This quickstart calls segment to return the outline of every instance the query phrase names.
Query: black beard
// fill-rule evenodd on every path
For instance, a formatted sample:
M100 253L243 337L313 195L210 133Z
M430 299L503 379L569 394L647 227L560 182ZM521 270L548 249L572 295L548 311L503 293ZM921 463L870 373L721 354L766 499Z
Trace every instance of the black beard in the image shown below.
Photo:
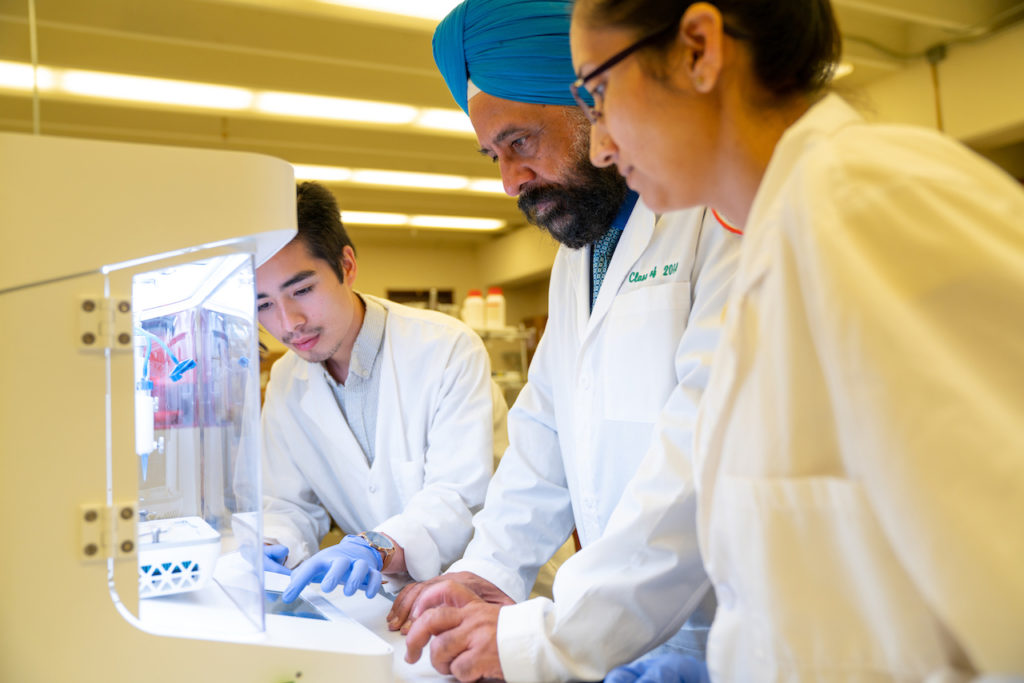
M520 194L517 204L529 222L545 230L560 243L572 249L578 249L596 242L608 231L627 195L628 189L625 181L614 167L596 168L584 157L578 161L569 180L561 184L531 187ZM539 219L536 212L536 205L551 200L554 205L546 211L543 219Z

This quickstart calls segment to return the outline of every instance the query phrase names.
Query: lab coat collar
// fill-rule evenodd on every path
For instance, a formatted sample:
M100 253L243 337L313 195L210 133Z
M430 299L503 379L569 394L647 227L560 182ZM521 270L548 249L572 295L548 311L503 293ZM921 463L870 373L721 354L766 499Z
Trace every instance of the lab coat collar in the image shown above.
M639 198L631 213L616 247L592 311L588 316L590 292L590 267L580 269L579 275L584 281L577 289L578 296L584 297L577 305L580 317L580 328L584 330L583 341L599 327L601 321L610 309L617 293L633 265L650 243L655 228L655 215ZM589 248L585 262L589 264Z
M363 301L365 310L364 317L360 330L354 343L349 366L349 375L355 374L364 379L370 376L377 356L381 351L386 321L387 312L383 305L371 298L358 293L356 295Z
M331 439L338 447L337 451L341 453L350 466L358 469L350 470L354 472L367 470L369 466L366 456L345 419L327 382L327 372L320 364L304 363L300 373L296 373L297 377L304 374L306 381L306 389L300 400L301 408L325 435ZM316 364L314 371L309 369Z
M863 118L839 95L832 93L817 102L784 132L776 145L751 208L745 228L745 235L747 227L757 227L764 212L770 210L783 185L787 182L790 171L816 137L830 137L841 128L863 122Z

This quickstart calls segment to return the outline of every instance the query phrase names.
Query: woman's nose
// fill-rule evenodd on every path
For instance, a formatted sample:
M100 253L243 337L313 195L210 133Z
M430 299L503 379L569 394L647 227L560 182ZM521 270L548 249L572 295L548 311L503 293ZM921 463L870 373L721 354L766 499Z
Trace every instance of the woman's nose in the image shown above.
M600 168L606 167L616 163L617 153L617 148L601 122L599 121L591 126L590 133L590 160L593 165Z

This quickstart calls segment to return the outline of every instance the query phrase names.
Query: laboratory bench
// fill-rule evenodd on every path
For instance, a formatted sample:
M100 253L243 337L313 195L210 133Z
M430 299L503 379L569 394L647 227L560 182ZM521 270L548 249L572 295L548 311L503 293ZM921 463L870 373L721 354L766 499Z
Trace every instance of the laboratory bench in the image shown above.
M371 661L379 662L361 670L377 672L357 675L358 683L385 683L384 657L390 652L392 682L399 683L453 682L457 679L436 672L430 663L429 646L415 665L405 662L405 636L388 630L386 617L393 603L392 598L382 592L370 600L361 592L346 597L340 587L330 593L322 593L317 583L307 586L296 601L286 604L279 600L280 593L288 586L289 576L265 572L265 632L253 632L252 623L237 606L246 601L246 593L255 596L248 588L252 580L252 571L237 553L228 553L217 562L216 581L209 581L197 590L140 600L139 627L155 635L213 641L225 640L225 634L237 634L227 639L254 644L267 644L300 650L338 651L338 667L348 670L350 664L357 668ZM342 675L336 680L357 682L350 676ZM312 679L323 681L321 672Z
M392 601L380 593L372 599L366 599L363 593L359 593L349 599L341 595L347 614L364 626L391 646L394 660L393 671L395 683L456 682L454 677L441 674L434 670L430 662L429 644L423 651L420 660L414 664L407 663L404 658L406 653L405 638L399 631L390 631L387 626L386 617L392 605ZM341 588L333 592L341 594Z

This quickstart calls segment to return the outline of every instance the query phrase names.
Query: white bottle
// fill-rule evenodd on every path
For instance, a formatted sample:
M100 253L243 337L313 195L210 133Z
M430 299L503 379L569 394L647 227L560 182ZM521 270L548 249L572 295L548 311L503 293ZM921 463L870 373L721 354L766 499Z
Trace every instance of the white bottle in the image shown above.
M470 290L463 304L461 312L461 318L466 324L475 329L481 329L485 327L484 300L480 290Z
M505 329L506 315L506 302L500 287L491 287L488 291L485 304L485 327L488 329Z

